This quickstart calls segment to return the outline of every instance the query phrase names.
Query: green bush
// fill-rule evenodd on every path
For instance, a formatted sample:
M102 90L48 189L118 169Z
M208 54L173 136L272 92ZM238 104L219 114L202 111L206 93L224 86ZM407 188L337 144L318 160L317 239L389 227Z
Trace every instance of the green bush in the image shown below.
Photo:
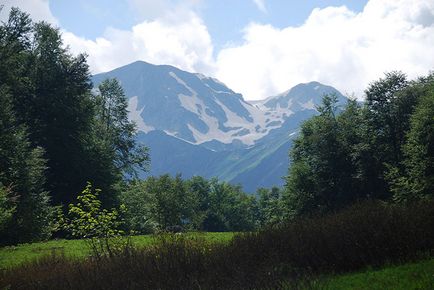
M99 259L103 256L108 255L112 256L115 251L122 249L125 243L122 237L125 233L121 228L124 222L119 213L125 212L125 206L121 205L119 210L115 209L108 210L106 209L101 209L101 201L97 198L100 192L99 189L92 190L92 185L88 182L87 186L77 197L77 204L69 204L69 209L65 218L62 214L59 218L63 229L68 232L75 238L84 238L88 241L94 256Z

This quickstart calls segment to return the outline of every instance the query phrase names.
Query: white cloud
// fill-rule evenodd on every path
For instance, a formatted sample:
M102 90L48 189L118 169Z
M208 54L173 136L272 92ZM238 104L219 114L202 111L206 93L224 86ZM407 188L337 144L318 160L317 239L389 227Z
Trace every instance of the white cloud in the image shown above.
M265 4L265 0L253 0L254 3L261 12L266 13L267 13L267 10Z
M3 21L7 20L11 7L17 7L21 10L30 14L33 21L41 21L43 20L55 25L58 25L58 21L52 14L49 7L49 0L4 0L4 3L1 3L0 5L4 5L3 9L0 14L0 20Z
M322 9L314 9L304 24L298 27L288 27L281 29L266 25L252 23L244 30L244 44L220 50L216 62L217 71L216 76L236 91L243 93L246 99L260 99L283 91L298 83L315 80L335 86L343 92L354 93L360 97L369 82L382 76L385 71L401 70L413 77L425 74L434 67L434 55L432 51L434 44L434 2L430 0L371 0L361 13L355 13L344 7L330 7Z
M176 19L169 14L165 18L161 18L151 21L145 21L132 27L129 31L111 28L107 29L103 37L92 40L85 39L68 32L64 32L64 40L70 47L74 53L85 51L89 54L88 60L93 73L110 70L133 61L142 60L155 64L170 64L189 71L199 71L207 73L211 73L213 58L212 60L213 48L210 36L206 27L198 16L191 11L186 18Z

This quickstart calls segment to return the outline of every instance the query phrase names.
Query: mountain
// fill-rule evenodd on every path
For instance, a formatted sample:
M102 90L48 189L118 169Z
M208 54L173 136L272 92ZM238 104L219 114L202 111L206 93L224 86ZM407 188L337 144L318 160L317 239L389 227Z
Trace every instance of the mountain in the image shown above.
M286 112L289 110L293 112L296 111L301 111L307 109L315 109L315 106L319 105L323 96L334 94L338 96L338 104L342 105L347 99L337 90L331 86L327 86L315 81L304 84L299 84L295 86L287 91L276 96L270 97L259 103L262 106L269 110Z
M163 131L167 134L183 140L193 144L200 144L217 140L222 143L227 144L240 142L247 145L252 145L257 140L266 135L272 128L277 127L264 122L265 118L259 109L244 101L241 95L234 92L216 79L182 71L172 66L162 65L158 66L138 61L107 73L99 74L93 77L93 81L96 86L106 77L117 78L121 83L129 100L129 108L132 117L136 122L140 131L147 132L155 130Z
M123 87L129 103L130 118L135 121L138 127L138 140L151 149L151 170L142 176L181 173L185 177L199 175L209 178L214 176L227 181L241 184L247 192L254 192L259 187L281 186L283 182L282 176L286 175L289 163L288 152L292 143L292 138L296 137L301 122L317 113L316 106L320 105L323 94L337 94L340 105L346 103L346 98L334 88L317 82L300 84L283 93L266 99L262 101L248 102L243 99L242 95L235 92L216 79L199 74L186 72L172 66L164 65L153 65L142 61L138 61L109 72L98 74L91 78L96 88L105 78L117 78Z

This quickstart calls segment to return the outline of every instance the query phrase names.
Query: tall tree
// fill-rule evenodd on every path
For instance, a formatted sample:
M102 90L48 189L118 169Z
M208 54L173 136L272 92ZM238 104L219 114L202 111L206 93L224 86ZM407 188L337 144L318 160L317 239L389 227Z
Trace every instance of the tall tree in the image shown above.
M391 184L394 195L394 199L399 202L410 202L415 200L434 197L434 73L426 78L420 80L419 87L423 89L418 91L422 94L416 107L410 119L410 128L407 134L405 143L403 146L403 153L404 157L400 165L391 168Z
M384 74L386 76L370 84L365 92L366 96L366 100L364 116L365 127L364 138L365 142L360 155L363 160L363 167L359 168L361 177L363 175L364 183L367 185L365 189L368 195L374 198L388 199L391 195L385 174L387 170L387 164L397 165L400 159L400 148L403 143L403 132L400 123L404 120L398 120L402 115L397 114L400 108L399 103L404 104L404 102L400 102L400 94L408 85L406 75L400 72L392 72Z
M112 153L115 167L120 172L135 177L137 176L137 170L146 170L149 162L149 155L146 147L141 145L137 144L135 137L136 129L136 125L128 119L128 104L122 87L116 79L106 79L98 86L99 94L95 97L96 111L96 134L99 138Z
M49 198L47 193L44 189L45 177L44 179L45 161L42 157L44 151L40 148L33 148L27 138L27 133L25 127L17 123L12 107L11 96L5 86L0 86L0 187L2 203L2 215L6 218L2 224L0 231L0 243L9 243L28 242L50 237L50 228L53 211L49 204Z
M348 146L343 146L346 137L343 133L342 127L337 116L337 100L335 96L324 96L322 106L318 107L319 115L315 116L304 123L301 128L300 136L295 141L290 153L291 161L291 166L286 182L284 200L285 206L288 214L292 216L306 213L314 211L325 211L340 207L354 198L349 191L354 170L351 157L348 151Z
M89 157L86 157L86 146L84 140L90 129L93 111L90 95L90 85L88 68L85 57L81 55L74 57L63 47L60 32L44 22L33 24L28 15L14 8L10 14L9 20L1 25L0 32L1 46L0 83L8 86L11 95L12 103L18 123L23 124L28 128L29 136L32 146L38 146L44 148L44 156L47 161L47 186L53 197L53 202L58 203L70 201L72 195L80 190L85 185L89 175L93 170L89 165Z

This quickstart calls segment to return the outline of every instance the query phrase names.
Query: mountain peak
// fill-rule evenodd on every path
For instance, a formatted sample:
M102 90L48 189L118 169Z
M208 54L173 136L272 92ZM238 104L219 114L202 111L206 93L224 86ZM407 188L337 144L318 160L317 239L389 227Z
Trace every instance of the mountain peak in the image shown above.
M316 105L322 104L321 103L323 95L333 94L337 95L339 102L346 99L339 91L332 87L321 83L316 81L312 81L307 83L301 83L282 93L275 96L270 97L263 101L262 106L271 109L277 110L280 108L285 108L293 110L314 109Z

